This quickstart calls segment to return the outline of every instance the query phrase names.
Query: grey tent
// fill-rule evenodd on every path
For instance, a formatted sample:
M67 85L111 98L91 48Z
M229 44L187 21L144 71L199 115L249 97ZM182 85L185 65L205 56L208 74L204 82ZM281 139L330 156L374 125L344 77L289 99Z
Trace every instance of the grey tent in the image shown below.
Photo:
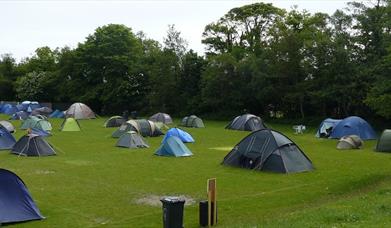
M107 120L105 121L104 126L104 127L108 128L113 127L119 127L128 120L121 116L113 116L111 117Z
M123 124L114 132L113 131L112 137L117 138L119 137L126 132L131 131L135 131L137 132L144 137L148 137L146 136L153 137L163 135L163 134L156 124L154 122L144 119L138 119L136 120L130 120Z
M147 148L149 147L147 143L144 141L143 137L136 132L134 131L128 131L121 135L121 136L116 144L117 147L124 147L133 149L134 148Z
M95 113L86 105L82 103L74 103L66 110L65 115L67 117L71 117L77 119L91 119L96 118L95 115Z
M48 116L54 111L51 108L47 107L40 107L42 108L37 108L32 111L31 114L32 115L41 115Z
M163 113L157 113L153 115L148 119L155 122L161 122L165 124L171 124L173 123L172 119L169 114Z
M283 173L292 173L297 172L310 171L314 169L311 161L295 143L281 133L270 129L261 129L263 130L254 131L243 139L227 154L222 163L222 164L232 166L256 170L269 171Z
M385 129L382 134L378 140L376 147L376 151L381 152L391 152L391 130L389 129Z
M203 122L202 119L194 115L192 115L190 116L184 117L181 122L181 126L188 127L199 128L203 128L205 127Z
M6 129L7 129L8 132L13 133L15 132L15 127L12 125L13 124L7 121L3 120L4 121L0 121L0 125L1 125Z
M243 114L245 115L238 116L231 121L226 127L226 129L238 130L247 131L254 131L267 128L264 124L261 118L257 116L250 114Z
M363 141L359 136L355 135L347 135L349 136L344 136L341 138L339 140L337 144L337 149L343 150L346 149L358 149L362 148L363 144Z
M18 141L14 146L11 152L11 153L24 156L45 156L54 155L56 154L54 150L51 145L47 142L46 142L44 138L38 135L32 134L28 134L19 139Z
M133 127L133 125L128 122L126 122L120 126L117 130L112 133L112 137L114 138L118 138L125 133L129 131L133 131L137 130Z

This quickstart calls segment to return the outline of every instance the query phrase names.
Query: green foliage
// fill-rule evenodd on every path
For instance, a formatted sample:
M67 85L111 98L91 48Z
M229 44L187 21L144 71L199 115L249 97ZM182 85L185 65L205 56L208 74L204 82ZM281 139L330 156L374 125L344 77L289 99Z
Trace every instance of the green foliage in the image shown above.
M0 78L0 96L2 100L8 101L12 101L14 98L14 84L12 81L5 79Z
M372 109L376 111L377 114L391 120L391 101L390 103L391 95L391 80L390 76L391 68L391 53L390 51L390 55L384 57L382 62L375 70L377 77L377 79L370 91L365 101ZM389 50L391 51L391 46L390 46Z
M239 47L258 54L264 46L266 46L270 37L269 31L281 18L285 11L268 4L262 3L256 3L254 4L248 5L232 9L215 23L208 24L204 30L202 43L206 44L209 54L216 54L228 52L232 52L235 47Z
M139 95L143 93L143 75L139 68L140 60L142 53L142 45L139 39L132 33L131 29L123 25L110 24L109 25L97 28L94 34L88 36L86 41L80 44L73 54L67 56L72 60L64 63L61 74L65 77L68 77L67 85L71 88L69 96L71 100L79 100L83 102L89 103L96 108L100 107L105 113L110 110L119 112L129 108L131 109L140 107ZM126 108L123 104L127 104Z
M46 99L47 95L46 91L45 91L47 83L50 79L51 76L49 72L37 72L33 71L28 73L24 76L18 78L16 82L16 89L17 95L20 100L38 100L43 101Z

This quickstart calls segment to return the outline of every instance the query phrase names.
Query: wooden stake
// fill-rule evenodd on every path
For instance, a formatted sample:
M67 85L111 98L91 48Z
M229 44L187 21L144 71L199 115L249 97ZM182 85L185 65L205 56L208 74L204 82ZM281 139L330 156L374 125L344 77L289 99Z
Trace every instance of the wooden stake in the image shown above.
M208 199L208 225L211 226L215 225L217 222L217 205L216 201L217 201L216 195L217 191L216 186L216 178L210 178L212 179L208 179L207 185Z

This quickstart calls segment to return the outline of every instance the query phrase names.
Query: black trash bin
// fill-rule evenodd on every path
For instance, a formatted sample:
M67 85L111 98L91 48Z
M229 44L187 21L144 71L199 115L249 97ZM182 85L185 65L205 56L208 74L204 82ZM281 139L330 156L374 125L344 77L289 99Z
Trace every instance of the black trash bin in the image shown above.
M201 227L203 227L208 226L209 220L209 213L208 206L209 208L208 202L207 200L203 200L199 202L199 222ZM216 207L216 223L217 221L217 209ZM212 222L211 226L216 225L212 220ZM211 211L213 217L214 210ZM213 203L211 204L212 208L214 207Z
M183 228L183 213L185 200L178 197L166 197L161 199L163 210L163 227L166 228Z
M208 201L206 200L204 200L199 202L199 222L201 227L205 227L208 226Z

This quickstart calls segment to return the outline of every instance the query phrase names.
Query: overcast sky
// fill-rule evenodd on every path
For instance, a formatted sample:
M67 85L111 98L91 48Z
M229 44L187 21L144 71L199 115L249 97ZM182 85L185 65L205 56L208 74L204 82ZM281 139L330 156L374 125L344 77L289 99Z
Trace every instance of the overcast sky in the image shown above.
M199 0L167 1L163 0L151 1L63 1L5 1L0 0L0 54L10 53L19 60L32 54L37 47L48 46L52 48L68 46L75 48L78 42L83 42L86 36L93 33L97 27L111 23L123 24L132 28L134 32L143 31L149 37L162 43L163 38L166 34L168 24L175 24L176 28L188 42L190 48L202 54L204 53L204 47L201 43L202 33L206 25L217 20L232 8L261 1L235 0L221 0L217 1ZM337 9L343 9L349 1L341 0L272 0L261 2L272 2L276 6L282 8L289 9L295 4L301 9L305 9L311 12L323 12L331 14Z

